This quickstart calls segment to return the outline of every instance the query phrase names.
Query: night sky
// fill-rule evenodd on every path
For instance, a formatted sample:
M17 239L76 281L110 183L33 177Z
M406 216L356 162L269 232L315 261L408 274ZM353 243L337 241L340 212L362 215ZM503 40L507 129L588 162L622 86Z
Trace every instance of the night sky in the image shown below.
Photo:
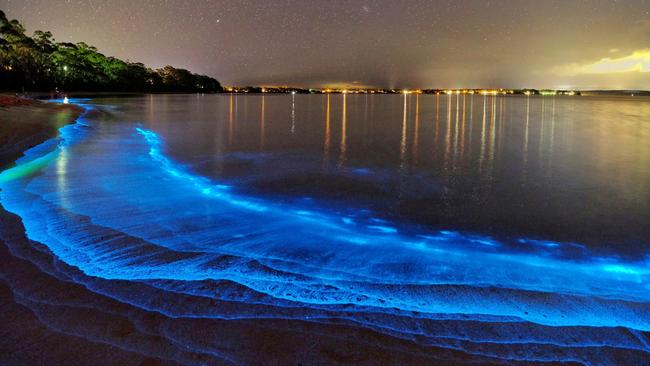
M543 1L535 0L497 1L400 1L286 0L234 1L67 0L0 0L0 8L11 18L18 18L30 32L39 29L52 31L57 41L85 42L95 46L105 54L158 67L168 64L215 77L225 85L356 86L427 88L497 87L650 89L650 1L638 0L612 1Z

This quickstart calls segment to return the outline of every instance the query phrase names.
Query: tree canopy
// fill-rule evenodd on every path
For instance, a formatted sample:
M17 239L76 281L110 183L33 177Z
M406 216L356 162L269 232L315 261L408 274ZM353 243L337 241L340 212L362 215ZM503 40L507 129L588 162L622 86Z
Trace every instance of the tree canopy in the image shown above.
M174 92L219 92L223 89L216 79L203 75L194 74L187 70L170 66L159 69L151 69L140 63L124 61L101 53L94 47L82 42L76 43L56 42L51 32L36 30L30 38L19 21L7 19L6 15L0 9L0 89L9 90L51 90L57 87L66 90L92 91Z

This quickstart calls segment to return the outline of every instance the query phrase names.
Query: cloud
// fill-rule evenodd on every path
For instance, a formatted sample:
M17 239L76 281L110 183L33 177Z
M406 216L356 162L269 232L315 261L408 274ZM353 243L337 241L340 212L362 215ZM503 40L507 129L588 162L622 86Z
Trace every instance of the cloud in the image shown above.
M650 72L650 49L639 49L626 56L615 58L606 57L596 61L582 64L578 63L573 63L553 68L553 72L557 74L571 76L589 74L608 74L628 72L639 72L643 73Z
M638 21L637 19L634 23L637 29L644 31L650 30L650 19L639 19Z

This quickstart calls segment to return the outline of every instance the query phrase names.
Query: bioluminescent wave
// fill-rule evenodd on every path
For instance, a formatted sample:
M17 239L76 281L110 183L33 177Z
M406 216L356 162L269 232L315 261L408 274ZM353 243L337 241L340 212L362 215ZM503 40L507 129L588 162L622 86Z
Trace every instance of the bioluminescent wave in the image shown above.
M357 215L309 200L288 202L245 194L231 182L219 182L199 175L166 155L164 141L156 132L129 122L109 126L92 124L63 127L60 138L30 150L18 165L0 174L0 198L7 209L21 216L30 239L43 243L62 261L81 270L88 277L71 278L96 292L133 305L173 317L302 319L317 322L341 321L418 342L507 359L555 360L553 354L532 350L517 354L517 348L535 344L566 349L566 360L584 360L584 353L570 349L606 346L650 352L646 337L640 333L650 331L650 272L647 261L632 262L588 255L571 258L558 254L566 244L525 238L516 243L536 250L515 250L512 245L484 235L451 231L437 231L380 220L360 209ZM179 298L178 304L155 301L159 293L172 293ZM133 290L109 286L115 280L133 282ZM551 331L562 326L563 332Z

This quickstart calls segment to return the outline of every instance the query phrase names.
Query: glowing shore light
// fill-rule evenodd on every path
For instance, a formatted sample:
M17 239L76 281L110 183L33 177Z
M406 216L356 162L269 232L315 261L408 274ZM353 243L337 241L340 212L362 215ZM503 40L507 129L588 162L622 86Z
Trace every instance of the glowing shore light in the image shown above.
M69 104L69 98L68 100L67 96L63 98L63 104Z
M482 90L481 93L482 95L486 95L493 94L493 91L487 90Z
M296 94L296 91L292 91L291 94L294 95Z
M526 96L530 96L531 94L531 92L529 91L524 91L524 93Z
M409 94L410 92L410 91L405 89L404 91L403 89L403 94Z

